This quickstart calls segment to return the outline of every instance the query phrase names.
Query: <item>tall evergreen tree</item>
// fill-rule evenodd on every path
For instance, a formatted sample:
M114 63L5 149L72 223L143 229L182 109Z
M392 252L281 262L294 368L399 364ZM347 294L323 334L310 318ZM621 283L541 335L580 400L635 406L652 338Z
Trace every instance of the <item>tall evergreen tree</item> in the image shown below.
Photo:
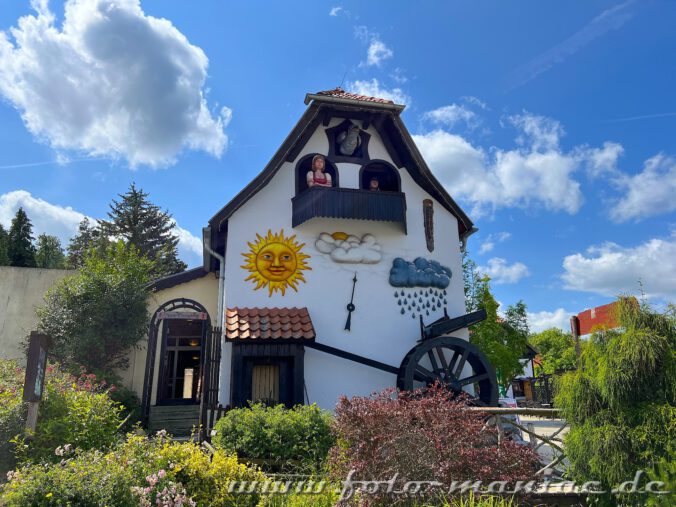
M35 247L33 244L32 225L27 215L21 207L20 207L12 221L9 233L8 252L11 266L22 267L36 267L35 252Z
M71 239L67 248L68 253L67 260L68 267L72 269L78 269L82 267L87 254L90 249L95 248L101 253L106 249L109 244L107 239L98 226L92 224L86 216L79 225L77 234Z
M9 239L8 234L0 223L0 266L6 266L10 264L9 256L8 251L8 245Z
M39 234L37 242L37 249L35 257L37 267L49 269L64 269L66 264L65 256L59 239L55 236L44 234Z
M121 201L113 200L108 215L110 221L102 221L102 229L106 234L123 240L128 244L134 245L138 250L155 264L153 276L164 276L186 270L186 264L179 259L177 251L178 237L173 234L175 223L170 214L148 201L149 194L138 188L132 183L128 191L124 194L120 194Z

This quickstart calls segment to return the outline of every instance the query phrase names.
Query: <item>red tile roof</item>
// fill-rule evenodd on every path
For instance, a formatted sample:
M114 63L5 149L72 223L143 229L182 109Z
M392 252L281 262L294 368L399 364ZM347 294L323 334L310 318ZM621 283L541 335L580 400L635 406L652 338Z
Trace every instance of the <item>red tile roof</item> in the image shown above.
M225 325L226 339L233 340L283 340L287 339L298 340L314 340L316 335L307 308L228 308L225 313L226 321Z
M380 103L387 104L395 104L392 100L356 94L344 91L342 88L338 87L332 90L322 91L317 92L316 95L322 95L335 97L339 98L363 101Z

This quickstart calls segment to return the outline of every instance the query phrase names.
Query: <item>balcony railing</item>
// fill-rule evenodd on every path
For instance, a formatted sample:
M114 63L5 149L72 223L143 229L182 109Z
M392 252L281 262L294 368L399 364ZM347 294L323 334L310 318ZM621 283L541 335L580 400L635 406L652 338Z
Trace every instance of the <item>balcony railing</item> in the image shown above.
M329 188L315 186L303 191L292 199L293 214L292 219L293 228L315 217L382 221L399 223L406 233L406 205L405 194L400 192L374 191L344 188Z

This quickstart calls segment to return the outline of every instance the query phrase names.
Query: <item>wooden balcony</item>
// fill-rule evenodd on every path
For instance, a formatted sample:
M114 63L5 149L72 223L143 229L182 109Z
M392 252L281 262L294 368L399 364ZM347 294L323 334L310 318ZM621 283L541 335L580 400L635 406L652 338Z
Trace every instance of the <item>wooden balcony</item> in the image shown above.
M292 199L292 224L294 228L315 217L346 219L367 220L399 223L406 234L406 205L405 194L400 192L375 191L345 188L328 188L315 186L301 192Z

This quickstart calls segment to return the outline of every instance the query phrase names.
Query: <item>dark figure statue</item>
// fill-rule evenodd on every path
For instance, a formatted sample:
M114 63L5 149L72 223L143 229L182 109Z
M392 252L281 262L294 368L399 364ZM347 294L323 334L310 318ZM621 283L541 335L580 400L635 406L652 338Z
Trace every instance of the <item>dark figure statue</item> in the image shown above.
M360 135L361 129L353 123L347 130L338 134L336 140L339 145L339 152L343 155L349 156L353 155L361 143Z

